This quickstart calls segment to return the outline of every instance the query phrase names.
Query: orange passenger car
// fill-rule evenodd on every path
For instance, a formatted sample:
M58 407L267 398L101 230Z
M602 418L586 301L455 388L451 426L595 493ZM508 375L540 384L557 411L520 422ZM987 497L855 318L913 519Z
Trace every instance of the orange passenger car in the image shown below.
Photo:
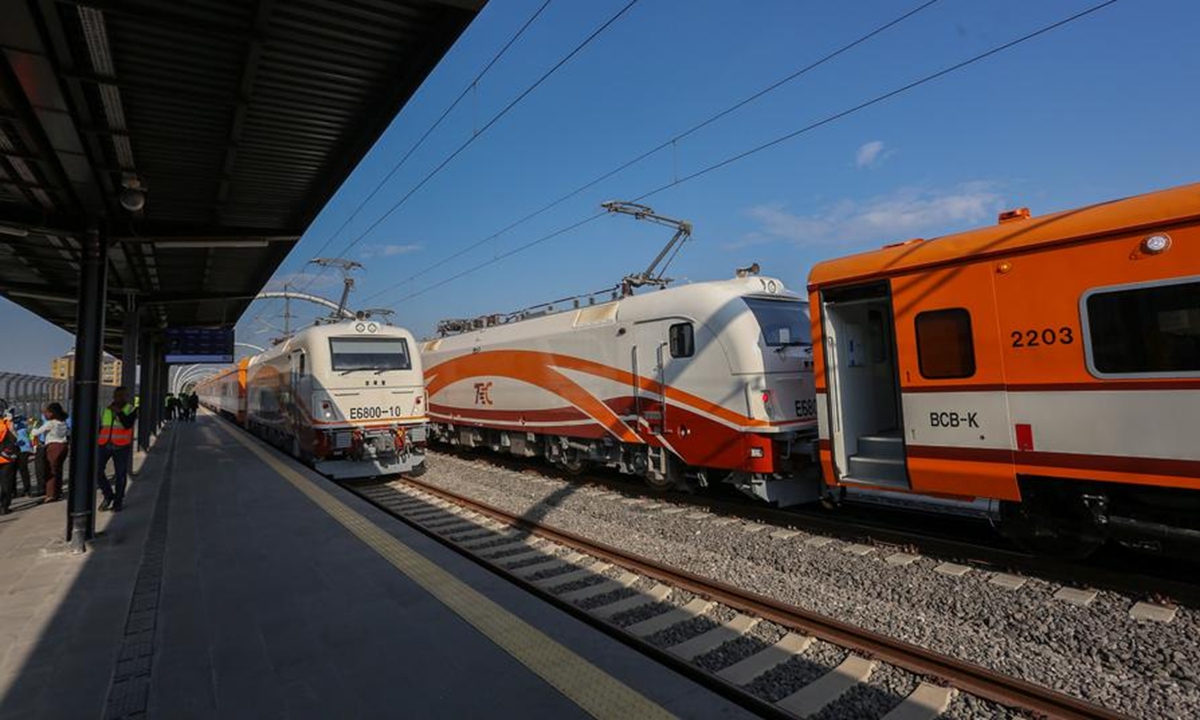
M809 280L820 432L819 455L825 480L835 493L883 502L939 505L942 509L990 516L1029 542L1062 547L1072 542L1090 546L1112 536L1158 547L1200 539L1200 215L1200 183L1036 218L1024 209L1001 214L999 225L928 241L913 240L815 266Z

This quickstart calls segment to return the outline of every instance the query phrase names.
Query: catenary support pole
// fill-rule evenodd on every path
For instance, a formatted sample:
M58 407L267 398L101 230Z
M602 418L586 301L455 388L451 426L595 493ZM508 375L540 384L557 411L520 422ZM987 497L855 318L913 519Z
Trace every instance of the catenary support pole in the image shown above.
M95 475L97 471L97 441L99 421L99 385L102 361L107 282L107 243L100 231L94 228L84 234L82 241L80 289L77 310L77 326L73 388L70 481L69 485L67 539L74 551L83 553L94 529L94 511Z

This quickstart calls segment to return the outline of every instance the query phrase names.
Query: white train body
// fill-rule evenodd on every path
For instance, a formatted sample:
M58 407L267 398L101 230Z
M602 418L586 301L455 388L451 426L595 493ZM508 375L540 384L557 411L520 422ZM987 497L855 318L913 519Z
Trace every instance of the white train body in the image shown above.
M672 486L688 475L703 482L724 480L767 499L782 500L778 480L789 479L810 462L816 422L807 303L775 279L756 276L684 285L505 323L496 323L422 344L432 430L437 440L527 456L542 456L572 470L590 462L646 477L653 485Z
M245 422L247 428L314 466L319 472L341 479L424 470L427 421L421 358L416 351L417 343L409 331L369 320L349 320L307 328L202 388L207 404Z

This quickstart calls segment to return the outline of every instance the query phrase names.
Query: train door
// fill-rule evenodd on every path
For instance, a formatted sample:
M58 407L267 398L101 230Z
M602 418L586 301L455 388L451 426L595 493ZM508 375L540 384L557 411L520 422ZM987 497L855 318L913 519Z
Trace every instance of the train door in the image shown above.
M301 387L307 372L306 354L300 349L291 353L289 357L290 375L288 386L287 412L288 432L293 436L298 435L299 428L307 426L307 421L303 416L305 412Z
M998 323L996 283L1010 279L989 262L974 262L900 276L891 280L895 311L907 471L913 491L967 497L1016 499L1012 451L1014 432L1010 417L1003 351ZM1049 312L1047 284L1021 287L1019 303Z
M895 325L893 318L890 288L886 282L827 290L821 293L823 331L832 454L838 480L870 485L907 488L909 484L905 463L905 445L898 378Z
M636 324L634 332L633 363L635 409L639 430L648 431L656 435L663 435L666 419L665 385L666 359L668 345L667 324L661 321Z

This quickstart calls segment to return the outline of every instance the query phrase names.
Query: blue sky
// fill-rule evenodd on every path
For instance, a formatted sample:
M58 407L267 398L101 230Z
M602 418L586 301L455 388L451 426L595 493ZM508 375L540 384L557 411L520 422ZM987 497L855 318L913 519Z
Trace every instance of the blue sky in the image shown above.
M424 336L439 319L505 311L613 284L624 274L644 268L671 231L622 216L606 217L447 284L428 289L442 280L596 212L604 199L628 199L1090 6L1088 1L942 0L870 41L537 218L433 271L423 272L437 262L913 7L921 0L833 2L643 0L484 134L346 255L364 263L351 304L395 307L394 321ZM1038 214L1199 180L1200 97L1193 91L1200 64L1194 45L1200 6L1187 0L1122 1L1087 18L968 68L648 199L657 212L693 221L696 233L670 270L671 277L695 281L724 277L753 261L798 289L813 262L898 240L933 236L994 222L998 210L1025 205ZM628 0L554 1L439 129L331 244L325 255L336 255L447 155ZM309 280L305 263L543 0L492 0L321 214L271 284ZM50 358L71 346L70 337L0 299L0 325L11 329L2 367L45 374ZM262 345L281 322L279 302L258 302L241 321L238 339ZM335 297L338 280L332 273L314 281L310 290ZM317 311L295 306L304 321Z

